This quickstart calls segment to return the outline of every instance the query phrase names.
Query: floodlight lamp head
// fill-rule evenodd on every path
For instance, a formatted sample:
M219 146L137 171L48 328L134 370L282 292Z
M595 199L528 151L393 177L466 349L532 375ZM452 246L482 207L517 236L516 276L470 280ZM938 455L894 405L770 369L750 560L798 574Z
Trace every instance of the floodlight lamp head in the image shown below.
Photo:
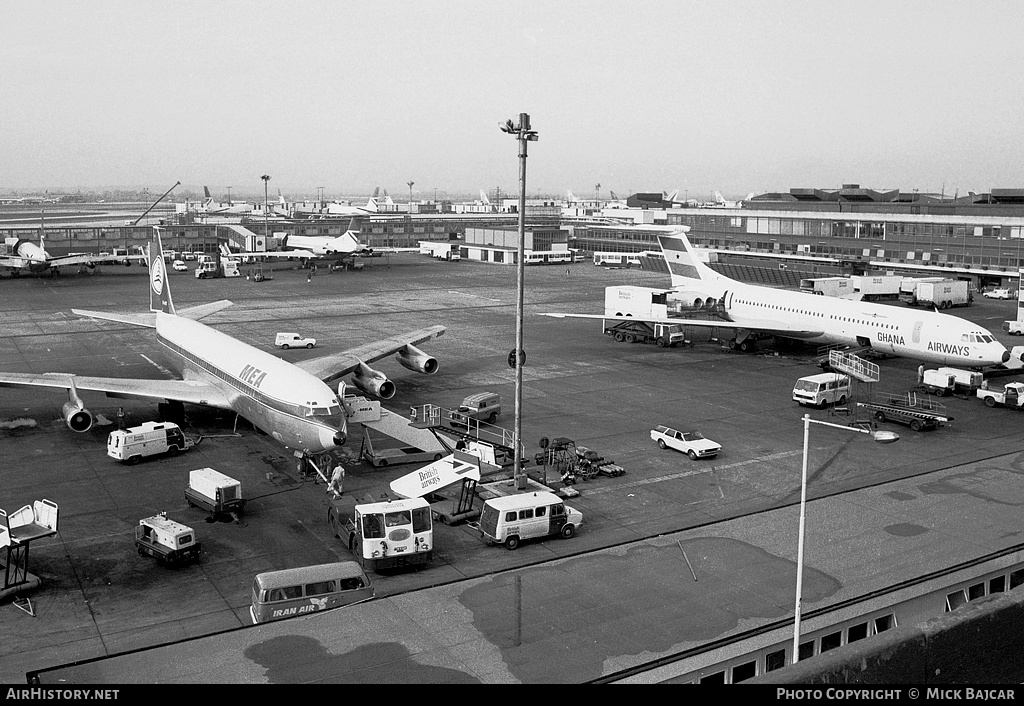
M516 128L511 119L509 119L503 124L499 122L500 129L504 132L511 134L518 132L517 128Z

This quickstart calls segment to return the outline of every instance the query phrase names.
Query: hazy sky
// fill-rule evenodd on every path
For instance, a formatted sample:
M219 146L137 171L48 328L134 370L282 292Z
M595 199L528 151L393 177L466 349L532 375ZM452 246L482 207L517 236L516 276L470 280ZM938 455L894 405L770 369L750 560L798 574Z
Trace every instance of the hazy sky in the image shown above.
M1024 186L1024 5L1014 1L843 2L650 0L637 2L543 0L382 2L277 0L241 2L10 1L0 14L0 190L74 187L209 185L215 194L263 193L262 173L286 196L365 194L380 186L404 201L412 179L414 198L518 188L517 145L497 124L526 111L540 136L528 156L528 192L592 197L599 182L602 195L677 189L699 199L716 189L728 195L856 183L869 188L952 192Z

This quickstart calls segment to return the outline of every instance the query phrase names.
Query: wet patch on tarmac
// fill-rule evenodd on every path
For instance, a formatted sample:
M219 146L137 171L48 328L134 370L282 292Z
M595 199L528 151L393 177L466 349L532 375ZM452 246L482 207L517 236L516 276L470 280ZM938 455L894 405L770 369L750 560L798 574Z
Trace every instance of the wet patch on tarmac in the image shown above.
M891 535L901 537L910 537L919 535L929 531L928 528L912 523L899 523L883 527L884 531Z
M467 684L480 682L466 673L453 669L420 664L404 645L392 642L367 644L341 655L332 654L317 640L306 636L287 635L273 638L246 648L243 655L265 669L267 682L282 684L315 683L414 684Z
M892 491L884 493L884 495L891 498L895 500L902 501L911 500L915 498L914 495L899 491Z
M697 539L661 547L639 544L620 556L576 557L571 564L527 569L518 572L498 575L463 592L459 601L474 613L474 627L501 650L511 673L525 681L535 681L544 668L537 664L539 658L573 654L574 681L600 677L605 660L619 655L668 653L687 643L708 641L724 635L746 619L777 618L792 614L792 598L778 606L773 597L792 596L796 563L739 540L718 537ZM804 603L806 609L837 592L842 586L835 578L805 566ZM574 650L573 645L587 645L586 650ZM584 655L589 664L579 664Z
M987 494L974 491L970 486L971 481L982 474L992 471L1005 471L1002 467L994 468L980 467L974 470L962 473L951 474L928 483L917 486L921 492L927 495L946 495L965 494L988 502L1010 506L1017 506L1021 503L1010 502Z

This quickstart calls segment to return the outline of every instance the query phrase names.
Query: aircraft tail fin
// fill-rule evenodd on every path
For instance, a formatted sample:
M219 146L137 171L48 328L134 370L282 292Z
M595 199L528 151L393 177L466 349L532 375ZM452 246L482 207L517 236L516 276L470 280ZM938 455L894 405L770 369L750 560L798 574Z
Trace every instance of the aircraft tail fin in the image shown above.
M678 195L679 189L676 189L671 192L664 192L664 200L671 203L675 201Z
M151 311L157 312L161 311L171 314L176 314L171 296L163 253L162 242L159 227L154 227L152 240L149 245L149 268Z
M715 191L714 194L715 202L719 204L723 204L723 205L727 202L719 191Z
M673 286L691 285L697 282L710 282L725 279L701 261L696 254L686 236L687 226L682 228L667 234L658 236L660 246L671 276Z

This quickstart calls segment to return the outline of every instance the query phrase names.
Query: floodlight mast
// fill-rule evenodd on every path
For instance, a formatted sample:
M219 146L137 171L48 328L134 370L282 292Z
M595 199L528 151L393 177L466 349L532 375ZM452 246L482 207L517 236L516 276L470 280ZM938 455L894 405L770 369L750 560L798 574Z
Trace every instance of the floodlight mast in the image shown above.
M522 430L522 369L525 362L523 333L525 234L526 173L527 143L539 139L536 131L531 130L530 117L528 113L519 113L519 125L514 125L511 119L500 125L501 131L515 136L520 146L520 190L518 228L516 335L515 348L509 356L509 363L516 370L515 389L514 456L514 485L516 489L525 489L527 478L523 470L521 434Z

